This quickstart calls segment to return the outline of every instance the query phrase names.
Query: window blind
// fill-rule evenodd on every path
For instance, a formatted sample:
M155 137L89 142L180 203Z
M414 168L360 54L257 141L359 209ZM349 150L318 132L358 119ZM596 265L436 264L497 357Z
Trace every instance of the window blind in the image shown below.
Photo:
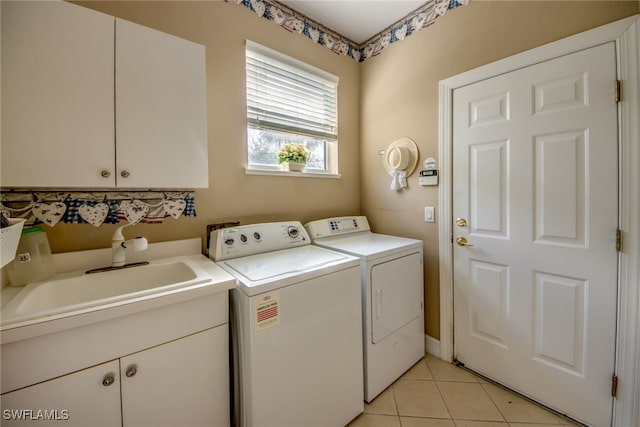
M253 42L247 41L246 54L247 118L249 127L296 134L333 141L337 141L337 77Z

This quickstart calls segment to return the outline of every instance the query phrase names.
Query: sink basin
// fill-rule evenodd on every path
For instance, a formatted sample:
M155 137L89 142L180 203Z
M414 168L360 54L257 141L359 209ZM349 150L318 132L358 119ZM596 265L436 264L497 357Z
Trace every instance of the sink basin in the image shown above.
M184 258L167 262L153 263L125 269L112 270L91 274L76 273L57 276L52 279L26 285L2 310L2 325L36 317L47 316L122 301L172 289L204 283L211 280L210 276Z

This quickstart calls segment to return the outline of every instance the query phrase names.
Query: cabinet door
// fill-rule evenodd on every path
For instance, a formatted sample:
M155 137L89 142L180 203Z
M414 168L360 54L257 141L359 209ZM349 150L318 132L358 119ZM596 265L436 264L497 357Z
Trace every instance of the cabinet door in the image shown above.
M1 186L8 187L101 187L114 185L114 101L113 97L114 75L114 18L98 12L62 1L1 1L1 26L2 59L1 68ZM102 177L102 171L112 174L108 178Z
M116 19L116 104L117 186L133 188L199 188L208 186L208 170L206 116L205 48L195 43L123 20Z
M230 422L228 323L220 326L125 357L121 359L122 379L122 410L124 427L148 427L228 426Z
M83 427L88 426L97 427L101 426L112 427L121 425L120 390L118 377L119 373L119 362L116 360L84 370L5 394L1 395L2 417L2 426L23 426L27 425L50 426L74 426Z

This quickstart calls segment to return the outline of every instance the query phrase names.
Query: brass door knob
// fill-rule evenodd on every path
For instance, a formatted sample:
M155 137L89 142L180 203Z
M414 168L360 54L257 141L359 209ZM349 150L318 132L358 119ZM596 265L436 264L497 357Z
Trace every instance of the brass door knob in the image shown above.
M456 221L456 225L460 227L465 227L467 226L467 222L466 219L462 218L457 218Z

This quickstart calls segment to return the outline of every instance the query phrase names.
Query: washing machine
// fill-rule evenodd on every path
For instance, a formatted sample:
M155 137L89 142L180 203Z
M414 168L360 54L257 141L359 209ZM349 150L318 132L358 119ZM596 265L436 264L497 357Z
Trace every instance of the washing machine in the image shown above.
M424 356L425 350L423 288L423 243L419 240L373 233L365 216L354 216L313 221L305 225L314 245L358 257L360 261L363 325L364 372L364 395L367 402L372 400Z
M231 293L231 321L233 380L233 425L245 427L342 427L363 412L363 360L359 260L354 256L311 245L308 235L300 222L280 222L239 226L211 231L209 254L216 263L236 278L237 286Z

